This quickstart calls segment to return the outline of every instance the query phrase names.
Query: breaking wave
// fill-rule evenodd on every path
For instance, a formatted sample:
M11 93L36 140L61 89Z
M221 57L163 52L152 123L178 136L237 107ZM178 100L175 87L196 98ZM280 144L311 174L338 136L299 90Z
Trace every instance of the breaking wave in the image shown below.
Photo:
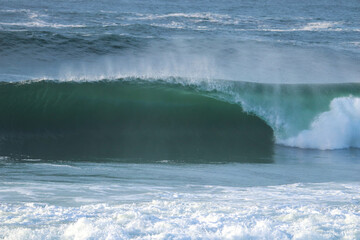
M284 140L279 141L285 145L306 148L315 148L324 150L329 149L340 149L352 147L356 148L360 148L360 98L352 97L343 97L332 100L329 111L319 114L311 124L310 129L300 132L297 136Z
M135 158L149 157L168 159L194 157L207 159L211 156L224 159L247 157L252 154L263 157L271 154L274 143L293 147L323 149L336 149L360 147L360 109L360 84L268 84L215 80L197 80L182 78L152 79L141 78L125 78L116 80L86 81L73 81L67 82L51 80L18 82L12 83L7 82L0 83L0 116L0 149L3 154L16 153L34 155L44 154L77 156L82 155L117 156Z

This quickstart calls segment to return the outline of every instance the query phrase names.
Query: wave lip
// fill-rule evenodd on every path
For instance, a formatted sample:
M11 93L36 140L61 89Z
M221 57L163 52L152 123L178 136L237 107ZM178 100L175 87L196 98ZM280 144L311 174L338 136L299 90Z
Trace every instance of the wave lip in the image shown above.
M360 148L360 98L349 96L351 97L343 97L332 99L330 106L330 110L319 115L316 118L311 124L310 129L302 131L296 136L283 140L279 140L278 143L288 146L303 148L312 148L324 150L351 148Z

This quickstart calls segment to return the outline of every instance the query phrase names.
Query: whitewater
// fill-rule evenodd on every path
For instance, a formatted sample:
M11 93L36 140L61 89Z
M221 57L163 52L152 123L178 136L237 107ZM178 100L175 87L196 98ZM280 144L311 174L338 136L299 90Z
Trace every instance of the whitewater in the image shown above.
M360 43L360 5L358 1L267 1L146 1L50 1L0 0L0 239L255 239L360 239Z

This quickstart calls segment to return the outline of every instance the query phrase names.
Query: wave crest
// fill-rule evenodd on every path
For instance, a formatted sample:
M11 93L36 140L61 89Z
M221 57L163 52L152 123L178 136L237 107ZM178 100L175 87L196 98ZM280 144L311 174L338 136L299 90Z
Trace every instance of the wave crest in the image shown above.
M351 97L342 97L332 100L329 111L320 114L312 123L310 129L300 132L297 136L278 141L280 143L288 146L304 148L314 148L324 150L349 148L353 147L360 148L360 98L349 96Z

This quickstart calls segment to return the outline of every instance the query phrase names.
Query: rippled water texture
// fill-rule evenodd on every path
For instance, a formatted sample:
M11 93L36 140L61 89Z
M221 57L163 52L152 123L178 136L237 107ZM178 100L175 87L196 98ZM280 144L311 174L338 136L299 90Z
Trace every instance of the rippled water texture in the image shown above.
M356 0L284 1L176 1L122 1L102 0L98 1L0 0L0 239L291 239L360 239L360 148L360 2Z

